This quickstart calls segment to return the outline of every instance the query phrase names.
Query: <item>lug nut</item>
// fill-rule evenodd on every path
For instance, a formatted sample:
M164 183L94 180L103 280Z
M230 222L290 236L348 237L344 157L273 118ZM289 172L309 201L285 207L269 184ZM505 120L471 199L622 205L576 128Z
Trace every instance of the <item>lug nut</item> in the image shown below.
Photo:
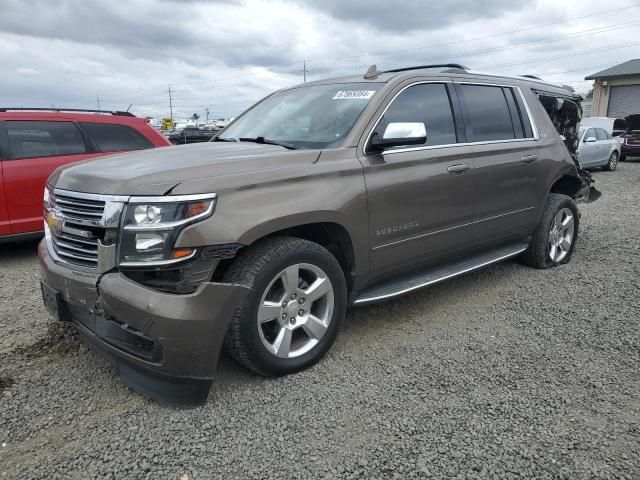
M282 314L282 319L285 320L286 320L287 316L287 314L285 313Z
M303 316L305 312L303 311L305 310L300 309L298 313L300 316Z
M295 300L297 296L295 293L291 295L291 299Z
M295 325L296 321L295 317L291 317L290 319L290 323L291 325Z
M298 300L299 304L304 304L305 300L304 298L299 298Z
M283 302L282 303L282 308L286 308L287 306L287 302L285 301Z

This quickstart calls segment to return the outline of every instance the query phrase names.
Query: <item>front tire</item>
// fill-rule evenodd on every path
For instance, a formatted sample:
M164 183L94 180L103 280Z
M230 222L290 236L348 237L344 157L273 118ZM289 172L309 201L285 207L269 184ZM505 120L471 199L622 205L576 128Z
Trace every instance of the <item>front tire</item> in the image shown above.
M575 200L565 195L551 193L548 198L543 214L529 247L521 257L522 262L535 268L544 269L569 262L578 237L579 223L579 215Z
M305 369L319 361L333 344L345 315L347 296L346 284L343 272L335 257L321 245L302 239L287 237L275 237L261 241L240 254L226 273L223 282L242 284L250 289L248 296L237 308L225 338L225 351L240 364L257 373L266 376L281 376Z
M618 161L619 156L617 151L613 151L610 156L608 162L603 168L604 170L609 171L615 171L617 167Z

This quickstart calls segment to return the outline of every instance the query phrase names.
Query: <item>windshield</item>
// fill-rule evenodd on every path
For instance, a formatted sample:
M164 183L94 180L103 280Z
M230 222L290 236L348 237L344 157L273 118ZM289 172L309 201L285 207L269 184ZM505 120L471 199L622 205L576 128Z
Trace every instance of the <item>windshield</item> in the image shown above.
M275 93L257 105L220 133L218 140L258 141L260 143L277 143L300 149L330 148L338 145L349 132L368 103L380 87L381 84L361 83L304 86Z

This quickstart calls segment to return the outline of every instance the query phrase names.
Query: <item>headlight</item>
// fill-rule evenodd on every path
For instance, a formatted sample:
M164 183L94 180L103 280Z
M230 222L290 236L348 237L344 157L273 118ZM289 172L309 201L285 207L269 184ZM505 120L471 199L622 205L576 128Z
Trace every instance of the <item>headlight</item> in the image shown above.
M197 253L195 248L186 248L178 249L174 248L178 235L185 226L204 220L212 215L215 207L216 199L216 194L157 197L131 197L126 205L119 249L119 266L132 267L169 265L192 257Z

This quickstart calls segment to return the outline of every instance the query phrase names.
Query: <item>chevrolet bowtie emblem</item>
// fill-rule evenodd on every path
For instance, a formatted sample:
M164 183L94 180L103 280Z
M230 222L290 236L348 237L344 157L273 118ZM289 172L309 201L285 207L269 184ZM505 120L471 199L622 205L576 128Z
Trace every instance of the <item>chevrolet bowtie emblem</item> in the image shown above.
M48 212L45 218L45 220L50 230L56 232L60 230L62 226L62 220L55 216L52 212Z

